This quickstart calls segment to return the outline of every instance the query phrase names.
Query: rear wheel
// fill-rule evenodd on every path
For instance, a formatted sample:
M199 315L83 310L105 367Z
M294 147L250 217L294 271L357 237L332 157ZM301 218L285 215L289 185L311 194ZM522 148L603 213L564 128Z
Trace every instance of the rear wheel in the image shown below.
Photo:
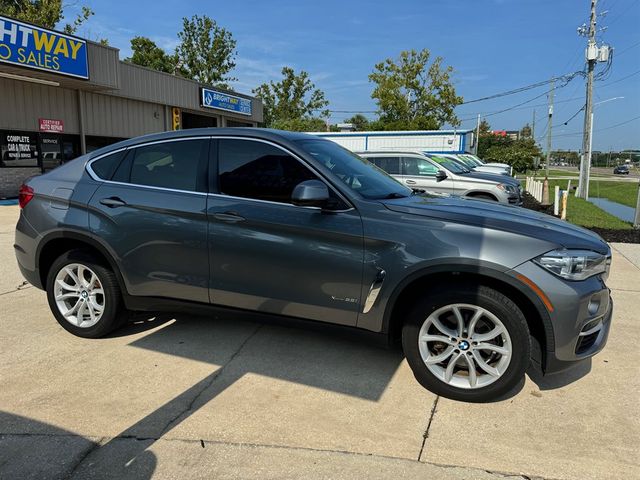
M78 336L88 338L98 338L103 336L122 325L126 319L126 313L122 305L121 292L114 273L90 253L79 250L75 250L65 253L55 260L49 272L47 280L47 298L53 314L60 325L68 331Z
M530 338L525 318L519 308L507 297L491 288L469 284L448 288L439 293L417 302L403 326L402 341L406 358L417 380L430 391L451 399L472 402L483 402L495 400L512 390L522 379L530 360Z

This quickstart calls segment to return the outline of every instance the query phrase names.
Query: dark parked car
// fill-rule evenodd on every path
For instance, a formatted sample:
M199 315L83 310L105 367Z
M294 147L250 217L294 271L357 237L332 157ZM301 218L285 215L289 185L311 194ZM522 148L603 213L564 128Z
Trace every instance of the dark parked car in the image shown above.
M213 305L351 326L400 339L407 359L419 383L438 394L463 401L490 401L510 391L522 378L531 361L546 374L563 370L591 357L604 347L610 327L613 306L605 283L611 258L610 246L593 233L554 218L520 208L471 199L434 196L410 190L367 161L328 140L297 133L255 129L198 129L150 135L121 142L73 160L46 174L30 179L20 191L21 214L16 228L15 251L21 271L31 284L46 291L51 311L61 326L78 337L102 337L126 321L129 311L199 311Z
M616 166L613 171L614 174L627 174L627 176L630 172L629 166L627 165L618 165L620 166Z

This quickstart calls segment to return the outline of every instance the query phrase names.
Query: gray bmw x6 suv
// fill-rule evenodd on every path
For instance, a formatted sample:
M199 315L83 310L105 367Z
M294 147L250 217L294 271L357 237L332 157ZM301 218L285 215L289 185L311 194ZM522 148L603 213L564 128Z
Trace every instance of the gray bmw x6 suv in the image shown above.
M412 191L370 163L330 141L302 134L260 129L197 129L157 134L128 140L88 154L28 181L20 191L21 214L16 228L15 251L22 274L31 284L46 291L52 313L63 328L76 335L89 338L102 337L125 322L129 311L181 311L223 306L356 327L401 340L405 356L419 383L438 394L463 401L489 401L506 393L520 381L531 362L546 374L565 369L594 355L606 345L613 307L605 282L611 258L609 246L595 234L556 219L516 207L464 198L443 198Z

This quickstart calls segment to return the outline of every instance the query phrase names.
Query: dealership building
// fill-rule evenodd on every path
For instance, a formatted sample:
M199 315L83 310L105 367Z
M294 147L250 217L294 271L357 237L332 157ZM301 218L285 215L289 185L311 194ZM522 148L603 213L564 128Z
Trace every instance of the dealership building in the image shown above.
M211 87L191 80L120 61L118 49L0 16L0 198L16 196L20 185L25 178L42 173L82 154L130 137L167 130L206 127L252 127L262 122L263 108L260 100L247 95Z

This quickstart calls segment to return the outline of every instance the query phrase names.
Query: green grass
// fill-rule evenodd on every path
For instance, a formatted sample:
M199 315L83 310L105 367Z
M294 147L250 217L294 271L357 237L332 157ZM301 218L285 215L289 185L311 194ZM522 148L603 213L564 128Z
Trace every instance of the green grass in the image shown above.
M568 197L567 206L567 221L585 227L595 227L613 229L631 229L632 225L608 213L591 203L581 198L576 198L572 191ZM561 189L566 189L568 180L550 180L549 184L551 198L553 194L554 185L559 185ZM600 184L605 183L610 183L617 188L627 185L626 183L618 182L599 182ZM594 182L590 182L590 195L595 197ZM573 186L577 186L577 181L571 181ZM634 183L633 186L637 189L637 184ZM600 193L602 193L602 184L600 187ZM605 199L610 197L601 197Z
M637 182L628 182L598 181L590 181L589 196L599 198L605 198L615 202L635 208L637 202L639 186Z

